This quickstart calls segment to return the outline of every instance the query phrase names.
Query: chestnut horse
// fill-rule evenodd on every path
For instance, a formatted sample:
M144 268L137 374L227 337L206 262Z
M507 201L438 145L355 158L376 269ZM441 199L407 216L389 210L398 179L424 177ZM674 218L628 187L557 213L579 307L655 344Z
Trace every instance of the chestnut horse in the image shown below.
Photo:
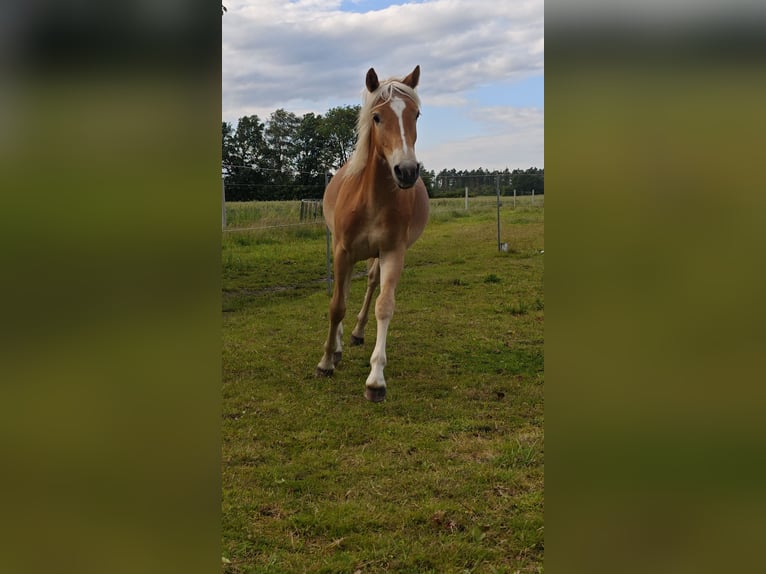
M343 322L354 263L368 259L368 282L364 301L351 337L351 345L362 345L370 304L376 289L380 284L380 293L376 301L377 340L370 360L371 370L366 382L365 398L376 403L385 399L386 382L382 371L387 364L386 341L389 324L394 310L395 290L401 274L406 251L420 236L428 220L429 204L426 188L420 176L420 165L415 155L416 123L420 113L420 101L415 91L421 71L419 65L403 79L392 78L381 82L372 68L367 73L364 100L357 123L358 140L353 155L331 180L324 193L323 211L326 222L332 233L335 283L329 309L330 325L323 356L317 367L317 375L331 376L342 355Z

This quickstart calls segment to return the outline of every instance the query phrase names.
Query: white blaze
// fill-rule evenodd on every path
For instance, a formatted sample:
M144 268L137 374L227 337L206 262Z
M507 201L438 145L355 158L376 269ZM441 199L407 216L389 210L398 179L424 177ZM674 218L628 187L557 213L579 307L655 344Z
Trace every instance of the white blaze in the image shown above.
M406 107L406 103L400 97L394 97L390 103L390 106L396 115L399 121L400 131L402 139L403 149L403 153L406 154L408 153L408 149L405 137L405 134L403 122L403 112Z

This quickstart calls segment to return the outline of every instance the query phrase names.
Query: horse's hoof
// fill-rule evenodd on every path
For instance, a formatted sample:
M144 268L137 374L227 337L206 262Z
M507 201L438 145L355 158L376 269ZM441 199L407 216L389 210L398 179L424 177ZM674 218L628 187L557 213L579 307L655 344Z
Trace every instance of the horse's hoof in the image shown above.
M342 351L338 351L333 353L333 363L336 367L339 364L342 359Z
M352 346L360 346L364 344L364 337L361 338L357 337L352 334L351 337L350 342Z
M320 376L329 377L333 375L335 370L331 369L323 369L319 367L317 367L316 372L316 376Z
M381 402L385 399L386 395L386 387L366 387L365 392L365 398L372 402Z

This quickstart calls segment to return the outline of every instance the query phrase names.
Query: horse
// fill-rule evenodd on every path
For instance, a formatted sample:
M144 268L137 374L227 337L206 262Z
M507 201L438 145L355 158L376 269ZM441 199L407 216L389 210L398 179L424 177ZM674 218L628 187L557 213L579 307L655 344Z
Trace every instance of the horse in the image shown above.
M386 383L383 370L387 363L386 339L395 304L395 291L402 272L406 251L422 234L429 216L429 203L427 191L420 174L421 166L415 155L416 125L420 112L420 99L415 90L419 82L420 66L416 66L408 76L380 81L373 67L366 74L363 102L357 122L357 143L351 156L330 181L323 196L323 215L332 236L333 265L335 281L329 308L329 331L324 346L324 352L316 370L317 376L331 376L342 357L343 320L346 312L346 304L354 263L367 259L367 287L363 303L350 339L352 345L364 344L364 332L372 299L379 285L380 291L375 304L377 337L370 361L371 369L365 383L365 399L374 402L384 401L386 394Z

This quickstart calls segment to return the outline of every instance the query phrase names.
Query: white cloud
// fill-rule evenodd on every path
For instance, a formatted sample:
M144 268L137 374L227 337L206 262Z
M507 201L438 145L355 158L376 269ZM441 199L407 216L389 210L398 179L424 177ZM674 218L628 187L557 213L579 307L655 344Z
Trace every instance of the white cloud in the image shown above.
M323 113L332 106L359 103L366 70L373 66L381 77L407 74L418 63L422 70L420 92L424 105L458 109L470 103L465 93L476 88L542 74L544 63L543 0L502 1L494 0L435 0L391 6L382 10L361 13L340 11L341 2L332 0L302 0L295 2L264 0L244 0L223 16L223 120L234 121L244 115L256 113L263 118L280 106L298 114L309 112ZM472 135L474 147L483 142L504 145L508 143L498 133L486 131ZM420 129L428 129L428 120L423 118Z
M436 144L418 150L419 159L429 168L437 172L444 168L471 169L482 167L486 169L508 169L535 167L544 167L544 117L543 110L536 108L518 108L507 106L496 106L476 109L471 112L475 119L486 126L485 130L477 135L462 137L447 138Z

